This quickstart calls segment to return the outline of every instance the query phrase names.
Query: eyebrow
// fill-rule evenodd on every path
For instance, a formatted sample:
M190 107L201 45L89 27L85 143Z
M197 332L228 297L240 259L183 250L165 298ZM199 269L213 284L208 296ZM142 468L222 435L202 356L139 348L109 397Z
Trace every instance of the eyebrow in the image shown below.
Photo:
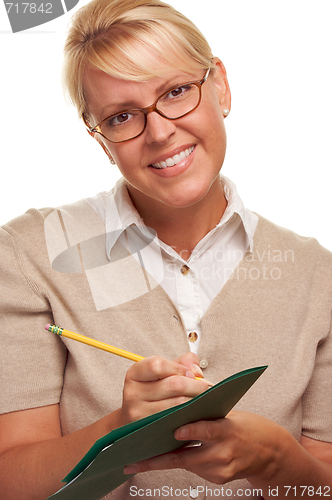
M163 83L158 87L155 90L157 97L161 95L171 89L175 87L180 86L188 82L193 81L191 78L181 82L175 82L175 78L173 78ZM132 109L143 109L137 106L133 101L126 101L121 103L111 103L104 106L101 111L100 115L102 116L106 109L113 107L119 109L119 112ZM111 112L110 116L117 113L118 111L113 112L115 113ZM173 80L175 83L171 83ZM187 77L189 78L189 73Z
M118 111L111 112L111 115L116 113L119 112L131 109L137 109L139 108L135 105L134 101L126 101L128 102L118 103L112 103L105 105L102 109L100 113L101 115L109 108L117 108L120 110Z

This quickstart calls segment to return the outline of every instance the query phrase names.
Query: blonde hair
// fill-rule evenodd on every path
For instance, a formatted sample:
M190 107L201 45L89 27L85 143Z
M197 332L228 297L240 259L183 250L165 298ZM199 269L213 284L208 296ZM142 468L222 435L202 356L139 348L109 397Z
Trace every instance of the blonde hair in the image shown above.
M188 69L209 68L213 57L209 44L195 25L188 19L169 5L159 0L93 0L75 13L70 26L64 50L63 83L71 102L76 106L79 116L87 118L88 114L84 94L83 81L84 69L88 63L114 77L132 81L146 81L154 77L166 74L170 67L178 69Z

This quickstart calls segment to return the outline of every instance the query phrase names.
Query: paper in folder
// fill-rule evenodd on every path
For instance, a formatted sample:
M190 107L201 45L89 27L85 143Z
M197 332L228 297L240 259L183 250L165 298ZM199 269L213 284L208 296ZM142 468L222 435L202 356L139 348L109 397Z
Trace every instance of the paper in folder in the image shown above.
M187 402L136 421L114 430L98 440L83 458L62 481L68 483L48 499L58 500L74 500L78 499L91 500L99 500L132 477L134 475L123 475L124 466L174 450L187 444L174 439L174 431L182 425L200 420L224 418L265 370L268 366L261 366L240 372L224 380Z

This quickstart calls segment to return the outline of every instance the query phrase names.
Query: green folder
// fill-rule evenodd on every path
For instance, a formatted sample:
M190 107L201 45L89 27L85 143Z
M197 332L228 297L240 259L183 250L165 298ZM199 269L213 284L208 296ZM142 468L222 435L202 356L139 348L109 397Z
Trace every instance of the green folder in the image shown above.
M79 498L83 500L99 500L132 477L123 473L124 466L174 450L189 443L177 441L174 437L175 430L183 425L200 420L224 418L234 406L248 390L268 366L262 366L239 372L224 380L187 402L141 419L114 430L98 440L83 458L62 481L68 483L48 499L61 500L75 500Z

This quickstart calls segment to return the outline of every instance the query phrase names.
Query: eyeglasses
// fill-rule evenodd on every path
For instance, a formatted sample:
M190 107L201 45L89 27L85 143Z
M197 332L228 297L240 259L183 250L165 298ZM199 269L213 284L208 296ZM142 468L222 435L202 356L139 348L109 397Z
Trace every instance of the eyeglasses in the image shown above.
M85 121L89 131L98 133L111 142L116 143L124 142L135 138L139 136L144 132L147 122L147 115L151 112L156 112L161 116L170 120L175 120L184 117L196 109L199 105L201 101L201 87L207 79L210 72L210 67L206 72L202 80L182 84L182 85L173 87L158 97L154 104L142 109L129 109L110 116L106 118L97 125L93 127L89 127Z

